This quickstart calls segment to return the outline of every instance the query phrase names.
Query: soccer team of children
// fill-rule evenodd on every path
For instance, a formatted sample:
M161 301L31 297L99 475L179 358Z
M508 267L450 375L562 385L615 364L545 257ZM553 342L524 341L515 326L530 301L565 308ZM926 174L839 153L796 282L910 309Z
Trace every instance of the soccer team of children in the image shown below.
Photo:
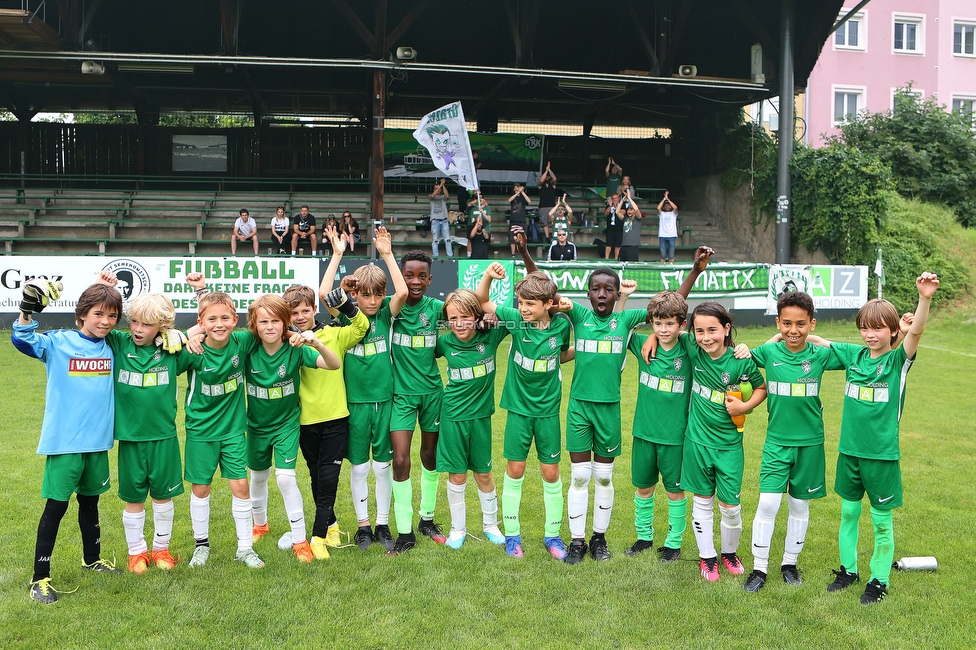
M317 323L315 291L298 285L250 304L244 331L229 295L208 292L202 274L186 276L197 292L198 324L185 333L174 330L174 308L164 296L144 293L125 306L130 332L114 331L124 308L112 274L104 271L76 302L76 330L41 333L31 315L58 298L60 286L42 279L28 282L12 337L15 347L47 365L47 399L38 452L46 457L41 496L47 501L38 528L30 597L46 604L58 601L50 577L51 553L71 494L77 494L85 569L119 572L100 556L98 499L109 487L108 451L118 439L118 478L130 572L142 574L153 564L167 571L181 560L170 552L175 498L191 483L190 516L195 548L187 564L200 568L209 562L210 485L217 470L229 481L237 541L236 560L253 569L264 566L253 545L268 532L268 487L272 464L290 526L278 542L302 562L325 559L341 543L335 508L341 462L348 458L359 549L377 542L392 556L414 548L410 447L415 428L421 430L420 533L458 550L469 535L465 509L466 474L474 475L482 512L482 534L512 557L524 556L519 515L526 462L534 442L543 486L544 546L552 557L577 565L588 553L597 561L611 558L606 537L614 501L613 466L622 446L620 377L628 349L639 363L632 455L636 540L625 554L634 556L654 546L654 489L660 479L667 496L668 532L659 551L664 564L679 560L690 494L701 576L717 582L720 563L731 576L745 573L737 553L742 527L740 499L744 465L741 417L768 398L769 420L760 471L760 498L752 529L753 570L744 581L745 591L758 592L767 581L770 540L783 493L790 509L781 571L785 583L802 583L796 561L805 541L811 499L826 496L824 440L820 383L825 370L847 371L835 491L841 498L840 569L827 591L838 591L858 582L857 543L862 497L868 493L876 544L862 604L885 598L894 548L891 511L902 504L898 433L908 375L939 279L928 272L918 277L919 307L901 319L886 300L870 300L855 317L865 346L831 343L811 335L816 320L810 295L788 291L778 300L778 335L755 350L734 346L731 315L718 302L699 303L688 319L686 298L713 251L702 247L679 291L658 293L644 310L622 309L636 285L604 267L589 274L589 309L557 295L556 284L537 269L516 235L528 274L515 286L516 310L489 300L491 282L505 277L504 266L491 263L476 291L458 289L440 301L425 295L432 279L430 257L416 250L395 261L387 232L379 227L374 242L390 273L395 292L387 297L387 275L375 265L362 266L332 289L344 245L336 232L327 232L335 251L318 292L338 326ZM491 465L497 347L509 335L512 339L500 404L507 412L503 454L506 462L500 509ZM295 469L300 452L308 466L315 511L310 540ZM177 375L187 372L185 450L181 459L176 423ZM434 519L439 474L446 473L451 529L445 536ZM560 415L563 363L575 359L563 445ZM564 495L559 466L565 448L571 459L571 483ZM153 535L151 549L145 539L145 498L152 497ZM374 470L375 525L369 518L367 477ZM590 479L594 484L591 537L586 538ZM714 546L714 506L719 501L720 552ZM569 518L570 543L561 538L564 505ZM447 385L443 385L436 358L446 360ZM648 321L654 334L632 331ZM397 536L388 525L392 505Z

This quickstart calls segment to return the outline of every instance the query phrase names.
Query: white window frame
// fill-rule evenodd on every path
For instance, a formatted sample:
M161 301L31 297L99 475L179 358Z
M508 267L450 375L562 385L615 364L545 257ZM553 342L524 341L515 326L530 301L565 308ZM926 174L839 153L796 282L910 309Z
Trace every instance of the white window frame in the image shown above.
M899 88L904 89L904 87L891 87L890 98L889 104L893 112L894 111L895 105L895 98L898 92ZM920 100L924 100L925 96L924 90L913 87L910 92L914 95Z
M976 19L972 18L954 18L952 35L953 41L953 56L957 57L972 58L976 58L976 43L974 43L974 52L965 52L965 42L963 42L963 52L955 52L955 31L957 26L968 27L974 30L974 41L976 41Z
M958 110L956 106L956 102L971 102L971 107L970 116L972 120L973 126L976 129L976 94L953 94L951 98L950 107L951 110Z
M917 55L925 55L925 14L905 13L892 13L891 42L892 53L898 54ZM896 49L895 44L895 32L897 23L908 24L913 24L916 26L915 45L915 49Z
M857 105L857 109L854 114L859 114L867 108L867 86L847 85L831 85L830 119L833 127L839 127L847 122L846 117L841 119L836 119L835 112L836 97L838 93L849 94L855 94L858 96ZM851 114L847 113L845 116Z
M867 11L860 11L852 16L850 20L839 28L832 36L833 49L839 51L867 51ZM858 25L858 45L854 46L837 44L836 40L837 32L844 31L845 35L845 43L849 35L846 30L850 21L857 21ZM843 9L838 16L837 20L848 14L850 9Z

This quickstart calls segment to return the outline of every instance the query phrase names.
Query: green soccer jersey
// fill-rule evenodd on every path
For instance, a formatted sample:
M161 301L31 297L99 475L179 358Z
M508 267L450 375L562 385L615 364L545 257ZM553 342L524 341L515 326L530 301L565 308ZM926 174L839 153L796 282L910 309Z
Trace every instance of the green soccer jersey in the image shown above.
M441 420L461 421L479 419L493 415L495 408L495 372L497 347L509 332L504 326L500 325L492 329L476 333L471 341L461 342L453 331L439 338L436 347L436 355L446 357L448 382L444 389Z
M299 392L301 367L315 368L320 354L310 346L294 347L286 343L273 355L268 355L260 343L246 358L247 412L247 430L249 435L268 436L284 431L299 430Z
M243 435L247 427L244 375L246 357L260 344L249 330L234 330L223 348L218 350L204 344L203 362L199 368L189 372L186 411L186 434L188 439L206 442L215 442Z
M344 358L344 373L347 390L347 399L349 403L375 403L391 400L393 395L393 364L390 347L392 316L387 302L373 317L369 317L369 328L362 341L348 350Z
M808 344L799 353L793 353L787 349L785 342L767 343L752 350L753 358L759 368L765 368L768 396L767 400L768 420L766 439L773 443L784 446L800 446L819 445L824 443L823 408L820 396L822 375L827 370L840 370L844 367L829 348Z
M739 360L734 357L732 348L728 348L719 359L714 360L697 345L693 335L682 335L679 340L688 353L692 368L692 383L688 424L686 439L713 449L734 449L742 444L742 433L738 432L725 407L725 393L729 385L739 383L739 378L744 374L748 375L754 388L762 387L765 380L752 359Z
M442 390L443 386L434 353L438 335L438 323L442 318L443 302L425 295L418 304L412 306L404 304L399 313L393 320L392 335L393 358L394 362L393 372L394 388L396 393L402 395L425 395Z
M638 393L632 431L634 437L659 444L678 445L683 443L687 424L689 399L691 387L691 365L686 351L682 345L676 343L670 351L658 346L657 355L648 365L642 358L641 349L648 336L644 334L634 333L627 348L638 358Z
M872 359L868 347L850 344L831 343L831 349L846 369L846 384L839 445L839 452L853 457L882 460L896 460L900 459L899 440L899 424L904 404L907 374L916 358L908 359L903 346Z
M129 333L112 330L105 339L115 355L114 373L115 389L115 439L142 442L168 439L177 437L176 419L177 411L177 376L192 367L201 367L203 358L184 350L177 354L168 354L155 345L137 346Z
M512 336L506 377L500 404L502 408L526 417L550 417L559 415L562 392L562 378L560 366L560 353L569 348L571 324L561 313L552 319L547 328L541 329L523 320L519 310L498 306L496 313L499 320L510 328Z
M619 402L621 398L620 391L621 373L626 357L628 341L634 327L646 321L647 310L628 310L601 317L590 309L574 302L572 309L567 314L573 325L575 341L575 368L571 388L570 396L577 400L605 403Z

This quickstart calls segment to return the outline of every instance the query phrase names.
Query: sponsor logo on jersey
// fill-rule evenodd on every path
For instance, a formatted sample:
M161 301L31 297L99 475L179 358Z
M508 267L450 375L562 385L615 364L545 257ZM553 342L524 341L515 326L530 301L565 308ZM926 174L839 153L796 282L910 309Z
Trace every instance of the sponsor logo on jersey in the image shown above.
M112 358L94 358L90 359L73 357L69 359L68 370L69 376L84 376L91 377L112 375Z

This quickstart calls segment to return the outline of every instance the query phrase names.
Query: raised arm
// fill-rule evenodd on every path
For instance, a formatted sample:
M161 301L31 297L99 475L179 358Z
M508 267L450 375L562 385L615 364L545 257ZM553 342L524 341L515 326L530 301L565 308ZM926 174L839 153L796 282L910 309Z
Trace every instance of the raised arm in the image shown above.
M526 244L526 236L524 230L517 225L512 227L513 239L516 249L521 255L527 273L531 273L537 271L537 266L531 256L528 252Z
M631 294L635 292L637 288L637 282L633 280L621 280L620 285L620 298L617 302L614 309L615 312L623 312L626 307L626 303Z
M903 347L908 358L913 358L917 351L920 339L926 326L929 314L932 297L939 286L938 275L924 271L916 280L916 284L919 294L919 299L910 328L904 340Z
M714 250L706 246L700 246L696 252L694 265L676 292L686 298L687 298L693 286L700 275L705 269L711 256L714 254Z
M476 290L476 296L481 303L483 310L487 313L494 313L498 307L489 299L491 282L495 279L503 279L507 276L504 268L499 262L492 262L488 267L482 277Z
M408 296L408 288L392 251L391 237L385 227L380 226L375 229L373 241L374 248L386 265L394 287L394 292L389 305L392 316L398 315Z
M345 243L338 234L334 226L328 226L325 231L324 235L329 239L333 252L319 288L319 297L325 304L325 297L332 290L335 277L338 271L339 267L345 247ZM327 307L328 310L334 318L338 313Z

